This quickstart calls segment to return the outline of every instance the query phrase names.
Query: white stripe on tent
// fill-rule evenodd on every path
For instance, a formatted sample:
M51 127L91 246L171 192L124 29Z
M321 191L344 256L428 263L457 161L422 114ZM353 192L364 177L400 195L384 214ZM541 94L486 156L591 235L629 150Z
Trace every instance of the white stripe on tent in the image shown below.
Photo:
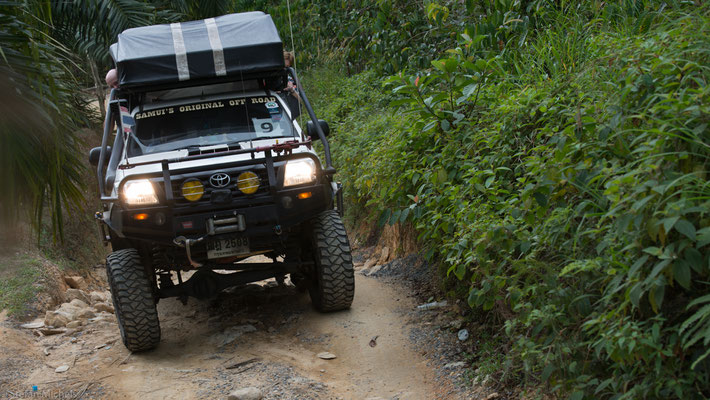
M207 18L205 22L211 47L213 51L213 57L216 76L226 76L226 68L223 49L222 43L219 34L215 19L213 18Z
M178 23L169 24L171 28L175 53L179 81L188 80L190 77L186 49L182 32L181 25Z

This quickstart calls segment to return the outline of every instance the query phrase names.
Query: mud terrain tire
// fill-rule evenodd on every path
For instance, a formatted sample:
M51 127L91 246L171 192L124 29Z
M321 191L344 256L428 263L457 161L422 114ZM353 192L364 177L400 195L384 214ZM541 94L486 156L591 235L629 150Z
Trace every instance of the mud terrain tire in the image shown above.
M314 307L321 312L337 311L349 308L353 302L355 281L350 245L344 226L337 211L330 210L320 213L312 222L312 242L315 265L315 279L309 290Z
M133 352L143 351L152 349L159 343L161 335L156 305L149 281L139 255L136 249L129 248L112 252L107 258L106 264L107 270L107 276L112 294L114 308L123 342L126 348Z

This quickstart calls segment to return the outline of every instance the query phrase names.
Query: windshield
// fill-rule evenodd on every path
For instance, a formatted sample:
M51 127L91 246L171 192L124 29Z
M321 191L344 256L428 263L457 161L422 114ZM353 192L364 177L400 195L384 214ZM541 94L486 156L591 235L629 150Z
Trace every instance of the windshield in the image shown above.
M294 137L294 131L287 115L275 97L271 96L250 97L204 101L137 112L134 117L136 122L127 151L128 157L187 148L194 146L210 146L258 139L288 137Z

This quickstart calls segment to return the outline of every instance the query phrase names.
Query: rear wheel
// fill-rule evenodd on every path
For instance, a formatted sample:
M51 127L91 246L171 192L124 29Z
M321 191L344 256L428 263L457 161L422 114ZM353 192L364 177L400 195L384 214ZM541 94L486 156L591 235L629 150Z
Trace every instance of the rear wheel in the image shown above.
M106 259L107 275L112 295L116 316L123 342L126 348L134 352L149 350L157 346L160 340L160 328L156 305L151 286L151 282L146 273L137 250L130 248L112 252Z
M312 235L313 256L315 263L315 278L309 289L310 296L316 309L324 312L342 310L351 307L354 295L354 273L350 246L345 228L336 210L329 210L320 214L313 220Z

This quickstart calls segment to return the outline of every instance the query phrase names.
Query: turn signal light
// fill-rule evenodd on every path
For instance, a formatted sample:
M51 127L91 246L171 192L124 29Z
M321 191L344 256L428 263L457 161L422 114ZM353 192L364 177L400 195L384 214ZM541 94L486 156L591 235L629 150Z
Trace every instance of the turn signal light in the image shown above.
M300 199L307 199L311 197L312 197L312 192L303 192L301 193L300 193L296 196Z
M143 221L141 220L145 220L150 216L146 213L137 213L139 214L134 214L133 217L136 220Z

